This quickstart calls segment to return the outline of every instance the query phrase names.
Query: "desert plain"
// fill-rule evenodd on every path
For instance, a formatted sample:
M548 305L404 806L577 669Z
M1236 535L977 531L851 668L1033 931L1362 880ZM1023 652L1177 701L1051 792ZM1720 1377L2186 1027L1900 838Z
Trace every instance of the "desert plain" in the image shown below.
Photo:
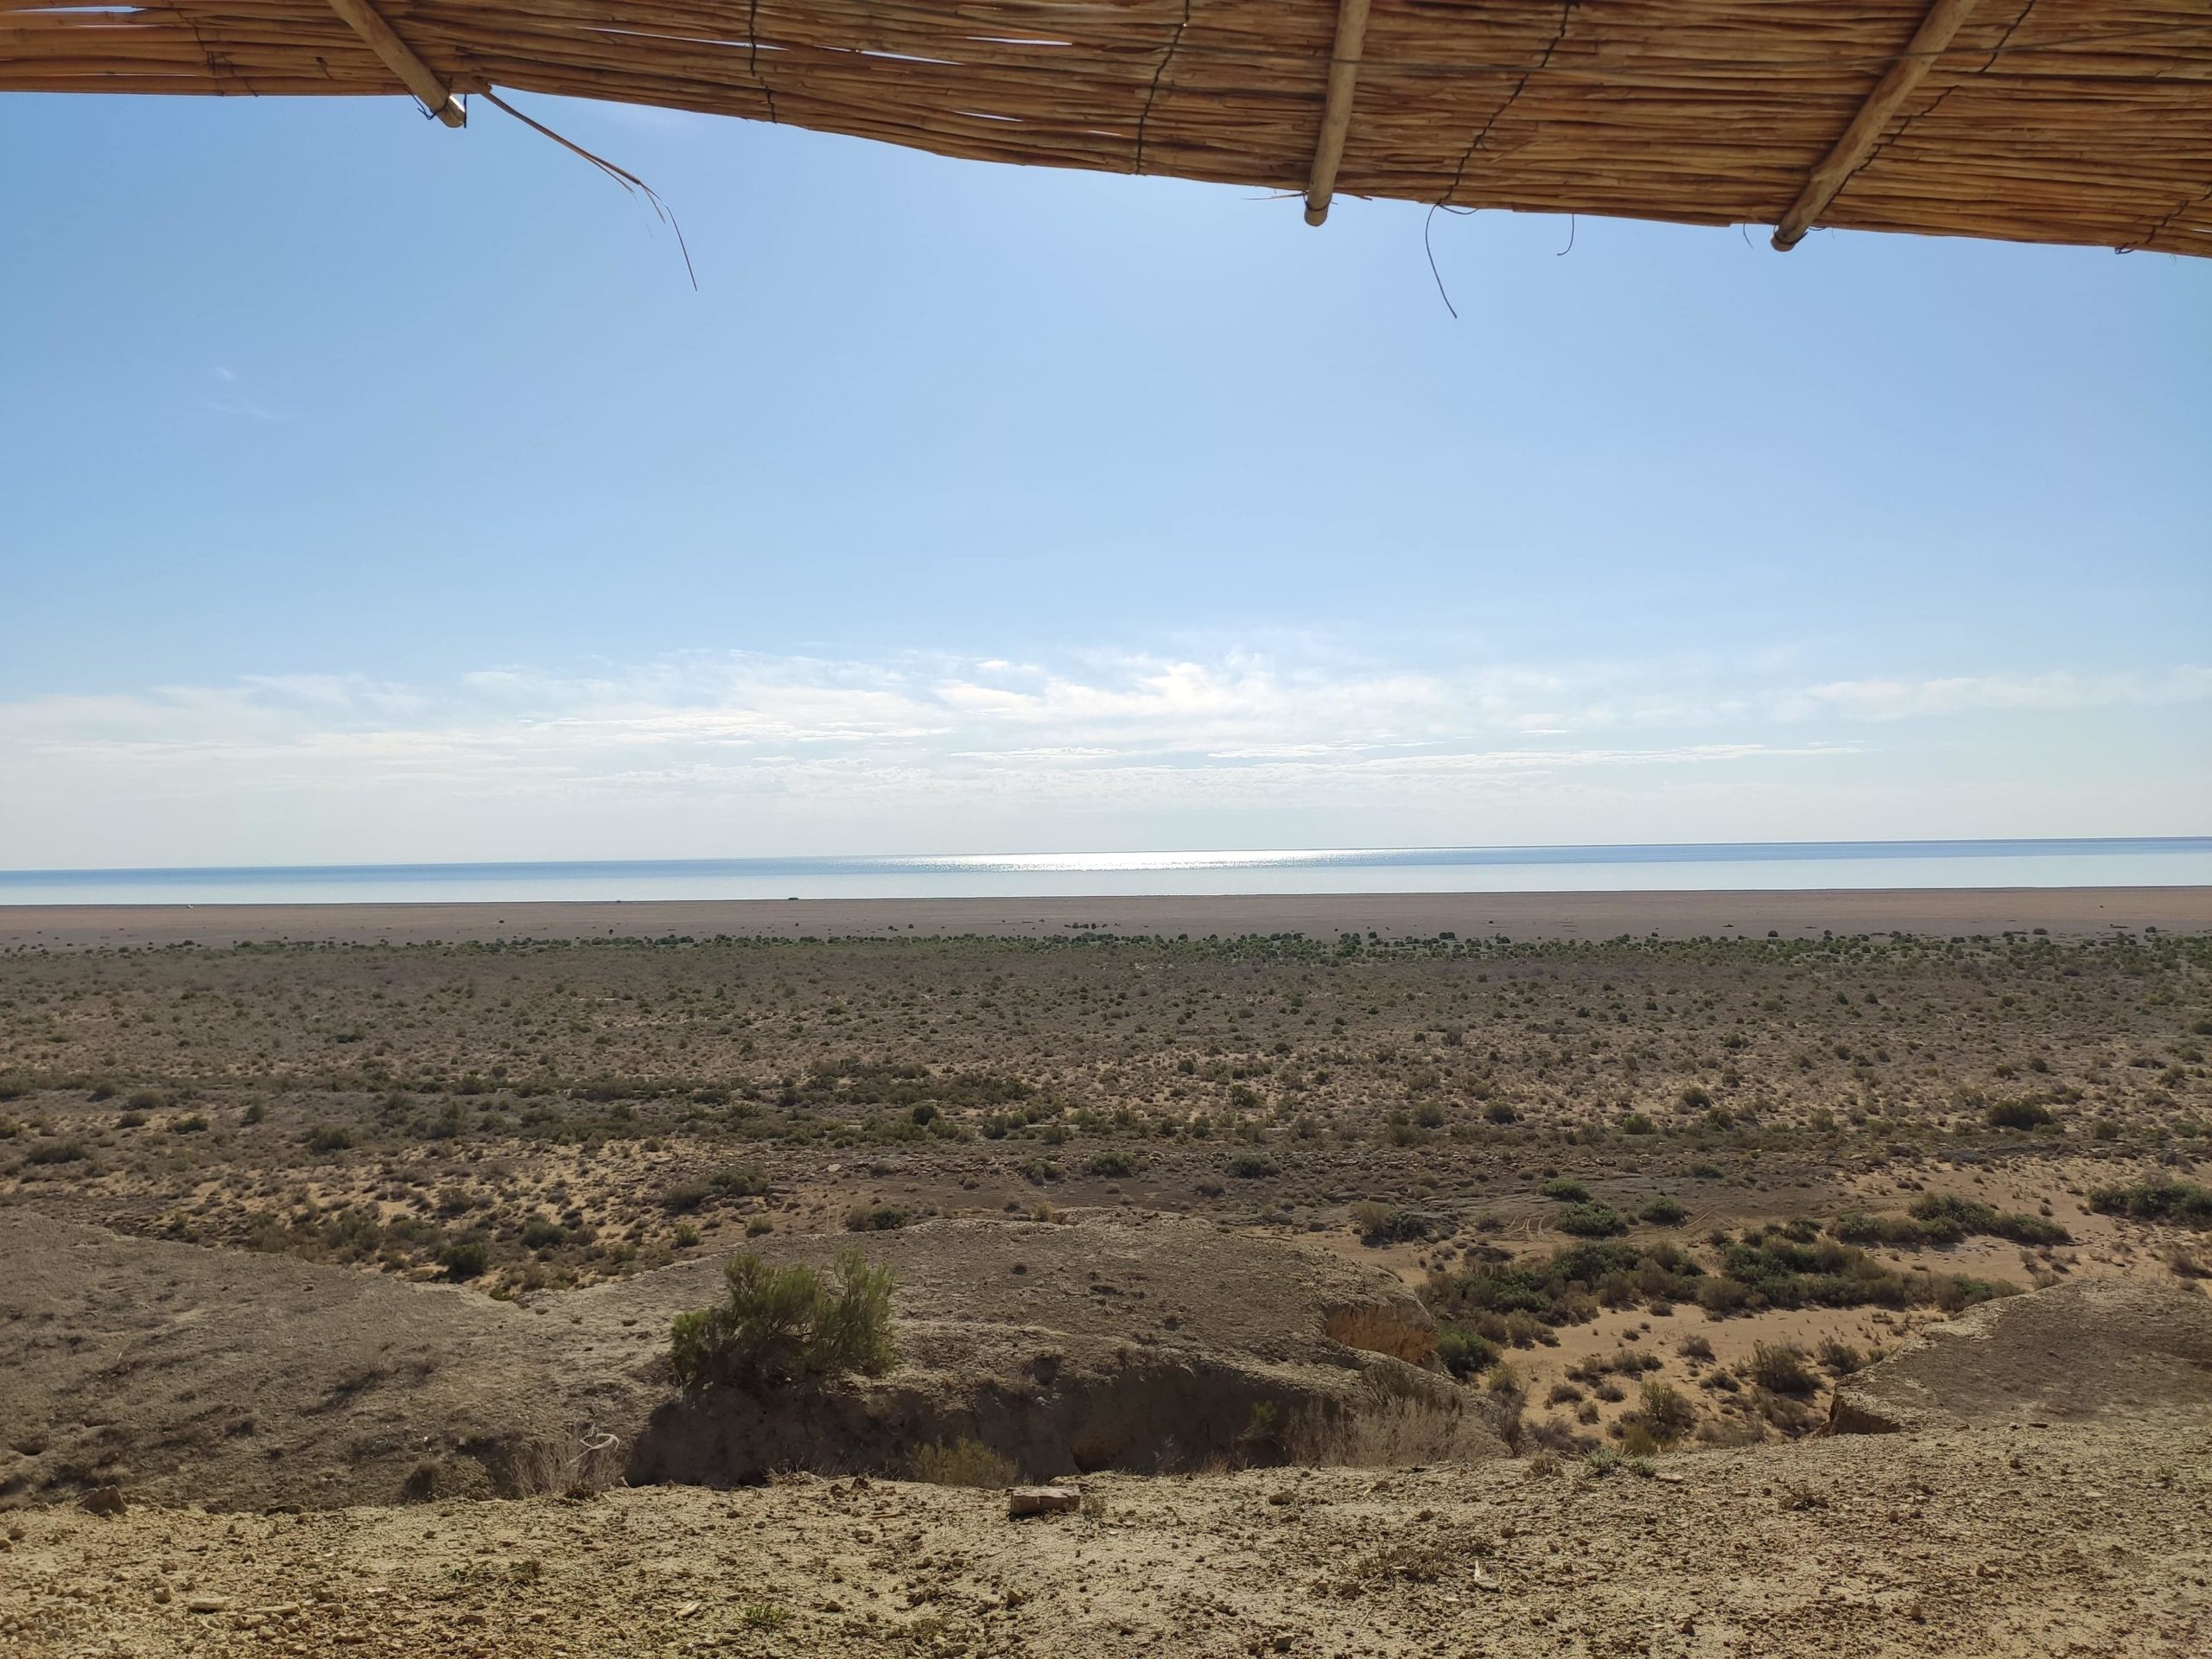
M2212 1648L2212 892L2123 889L1925 893L1542 894L0 911L0 1651L31 1654L2199 1654ZM724 1262L748 1255L838 1285L855 1259L889 1275L886 1348L864 1366L703 1379L677 1363L672 1324L725 1295ZM1010 1519L1008 1488L1044 1486L1055 1512Z

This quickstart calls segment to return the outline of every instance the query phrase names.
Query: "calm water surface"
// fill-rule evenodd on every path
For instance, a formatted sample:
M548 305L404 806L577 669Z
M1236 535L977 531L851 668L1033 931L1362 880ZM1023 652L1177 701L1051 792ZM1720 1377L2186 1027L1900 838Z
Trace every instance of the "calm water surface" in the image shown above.
M434 901L1058 896L1098 894L1794 889L2212 885L2212 836L2149 839L1834 842L938 855L0 872L0 904L348 903Z

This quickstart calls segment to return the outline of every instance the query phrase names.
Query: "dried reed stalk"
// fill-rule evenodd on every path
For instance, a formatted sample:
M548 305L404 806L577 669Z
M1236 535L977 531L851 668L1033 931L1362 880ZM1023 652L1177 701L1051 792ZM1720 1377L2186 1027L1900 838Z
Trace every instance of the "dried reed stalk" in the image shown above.
M1306 184L1319 139L1339 0L378 0L381 15L444 85L604 99L780 122L976 159L1154 174L1294 191ZM1929 0L1373 0L1337 194L1707 224L1777 222L1799 198L1928 17ZM2212 253L2212 10L2201 0L1982 0L1889 118L1815 222L1864 228ZM66 10L49 0L0 0L0 90L271 95L391 95L402 90L393 73L324 0L153 0L125 10Z

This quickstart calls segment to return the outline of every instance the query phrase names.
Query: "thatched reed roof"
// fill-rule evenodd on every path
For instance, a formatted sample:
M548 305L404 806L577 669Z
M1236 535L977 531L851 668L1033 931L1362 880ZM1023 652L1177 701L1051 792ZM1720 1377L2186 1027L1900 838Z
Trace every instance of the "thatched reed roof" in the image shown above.
M259 95L391 94L408 89L455 125L464 94L496 86L715 112L874 138L960 157L1183 177L1306 192L1316 222L1332 192L1449 205L1780 226L1784 246L1809 225L2212 253L2212 3L2201 0L144 0L137 4L0 0L0 90Z

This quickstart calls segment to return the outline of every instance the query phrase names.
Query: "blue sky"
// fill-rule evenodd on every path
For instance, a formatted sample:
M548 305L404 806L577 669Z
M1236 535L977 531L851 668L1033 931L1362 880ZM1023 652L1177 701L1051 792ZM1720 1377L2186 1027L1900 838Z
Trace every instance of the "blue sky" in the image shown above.
M0 452L0 866L2007 835L2205 833L2212 817L2212 268L2167 257L1819 233L1786 257L1752 233L1580 220L1511 216L1435 217L1432 240L1459 319L1438 298L1416 207L1342 201L1323 231L1255 191L959 163L789 129L535 99L526 107L654 183L681 219L700 289L648 207L486 105L455 134L396 100L160 100L0 99L0 282L8 297Z

